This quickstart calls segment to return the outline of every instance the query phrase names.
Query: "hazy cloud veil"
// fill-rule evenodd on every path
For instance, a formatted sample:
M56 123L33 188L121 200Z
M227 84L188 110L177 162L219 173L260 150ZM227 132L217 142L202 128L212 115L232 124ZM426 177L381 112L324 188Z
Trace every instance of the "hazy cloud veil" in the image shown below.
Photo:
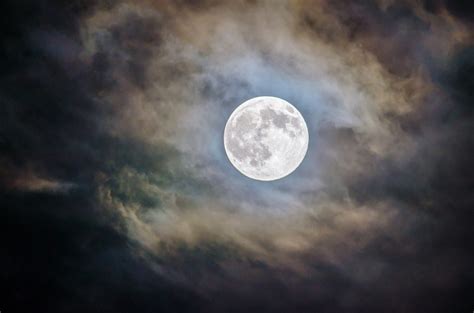
M262 311L325 312L419 312L439 308L473 308L466 294L473 283L472 255L465 246L474 239L472 228L472 196L468 190L473 176L470 156L473 150L472 83L474 63L472 21L455 6L439 1L141 1L97 2L78 16L73 37L49 30L31 32L32 45L41 40L42 53L70 76L71 85L60 90L80 90L80 95L69 94L79 109L63 108L66 121L70 110L82 120L65 126L48 123L39 134L22 133L38 146L38 151L57 151L44 154L36 152L15 163L16 153L1 158L2 170L11 178L4 180L5 189L66 194L87 190L87 203L93 203L94 213L127 240L127 250L149 267L158 278L197 294L200 308L206 312ZM250 98L265 95L280 97L295 105L306 120L310 135L309 151L300 167L286 179L261 183L247 178L235 170L225 156L222 135L227 118L238 105ZM60 138L62 151L40 142L51 134ZM14 111L4 131L15 133L13 126L24 120ZM76 167L88 160L83 174L61 168ZM75 160L60 157L55 163L48 157L64 154Z

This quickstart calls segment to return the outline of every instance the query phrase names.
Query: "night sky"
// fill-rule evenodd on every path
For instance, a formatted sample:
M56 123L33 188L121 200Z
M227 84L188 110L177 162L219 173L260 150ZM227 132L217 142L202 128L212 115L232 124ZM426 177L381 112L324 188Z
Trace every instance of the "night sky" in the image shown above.
M288 1L96 0L3 0L0 5L0 230L0 312L200 312L209 313L242 312L405 312L473 312L474 301L474 2L451 0L340 0ZM227 118L240 103L257 96L276 96L291 102L304 116L310 133L309 151L299 168L287 177L271 182L256 181L239 174L226 157L222 137Z

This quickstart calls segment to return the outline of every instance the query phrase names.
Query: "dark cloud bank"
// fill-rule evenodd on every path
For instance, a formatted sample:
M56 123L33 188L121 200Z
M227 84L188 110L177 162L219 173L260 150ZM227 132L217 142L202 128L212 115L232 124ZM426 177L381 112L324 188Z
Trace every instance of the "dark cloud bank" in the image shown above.
M474 308L474 235L473 156L474 148L474 8L470 1L45 1L38 1L3 1L2 6L0 97L0 160L1 282L0 311L9 312L471 312ZM309 152L301 167L287 179L270 183L254 182L239 175L225 158L221 136L226 119L237 104L258 94L283 97L299 108L309 125L311 141Z

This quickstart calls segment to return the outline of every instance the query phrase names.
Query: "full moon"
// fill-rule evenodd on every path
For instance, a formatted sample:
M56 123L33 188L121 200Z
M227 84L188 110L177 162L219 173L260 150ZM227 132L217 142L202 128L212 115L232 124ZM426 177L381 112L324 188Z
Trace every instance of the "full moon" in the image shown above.
M253 179L263 181L270 181L282 178L293 172L303 160L308 148L309 135L307 126L301 114L293 105L282 99L266 96L249 99L236 108L227 121L224 132L224 145L227 156L234 167L244 175Z

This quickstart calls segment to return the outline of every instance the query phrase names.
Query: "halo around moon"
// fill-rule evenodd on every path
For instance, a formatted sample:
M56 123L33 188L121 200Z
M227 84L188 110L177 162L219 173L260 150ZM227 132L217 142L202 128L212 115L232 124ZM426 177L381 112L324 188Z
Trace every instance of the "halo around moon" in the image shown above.
M300 165L304 158L308 148L309 135L306 123L300 112L292 105L286 101L276 97L265 96L249 99L236 108L227 121L224 132L224 145L227 156L234 167L244 175L253 179L263 181L270 181L282 178L290 174Z

